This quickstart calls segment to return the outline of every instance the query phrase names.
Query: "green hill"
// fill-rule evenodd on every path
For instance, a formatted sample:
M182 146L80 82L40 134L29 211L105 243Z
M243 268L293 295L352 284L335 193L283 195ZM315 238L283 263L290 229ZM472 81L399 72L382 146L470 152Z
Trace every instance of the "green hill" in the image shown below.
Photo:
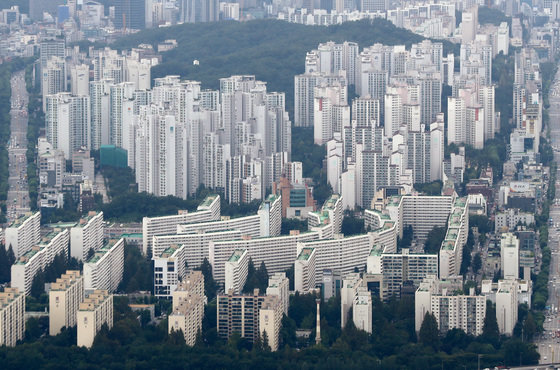
M179 75L186 79L201 81L205 88L219 88L219 78L237 74L249 74L256 75L257 79L267 82L269 91L285 92L288 111L292 111L293 101L293 76L303 72L306 52L317 47L319 43L331 40L337 42L350 41L357 42L361 48L377 43L381 43L389 45L404 44L408 46L421 41L422 37L403 29L395 27L388 21L377 19L371 22L367 20L332 26L307 26L275 20L259 20L247 22L228 22L189 24L143 31L117 41L113 46L119 48L130 48L142 43L149 43L155 46L158 42L168 39L176 39L179 47L163 54L163 63L152 69L152 77L160 77L169 74ZM453 44L445 43L446 52L452 49ZM193 60L199 60L200 65L194 67Z

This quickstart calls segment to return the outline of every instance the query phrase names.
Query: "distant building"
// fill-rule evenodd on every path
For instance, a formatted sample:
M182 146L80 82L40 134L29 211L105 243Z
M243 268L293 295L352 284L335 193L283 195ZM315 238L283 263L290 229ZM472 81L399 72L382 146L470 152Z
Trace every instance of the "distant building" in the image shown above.
M225 286L224 290L229 293L231 289L235 294L239 294L242 291L246 281L248 273L248 269L249 257L246 249L236 249L225 263Z

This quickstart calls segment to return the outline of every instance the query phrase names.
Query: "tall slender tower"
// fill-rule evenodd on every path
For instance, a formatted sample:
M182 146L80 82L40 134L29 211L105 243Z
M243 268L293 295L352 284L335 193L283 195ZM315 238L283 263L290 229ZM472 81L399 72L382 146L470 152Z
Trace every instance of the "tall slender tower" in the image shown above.
M320 304L321 300L317 298L316 300L317 308L316 327L316 343L317 345L320 344L321 340L320 325Z

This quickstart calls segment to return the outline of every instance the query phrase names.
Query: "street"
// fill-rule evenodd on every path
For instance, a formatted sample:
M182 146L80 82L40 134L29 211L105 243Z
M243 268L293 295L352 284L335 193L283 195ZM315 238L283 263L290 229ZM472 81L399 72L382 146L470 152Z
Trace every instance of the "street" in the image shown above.
M540 360L540 364L560 362L560 338L555 338L560 328L560 317L558 311L560 305L559 298L560 283L559 266L560 261L559 256L560 250L559 246L560 228L560 172L556 176L557 180L555 184L549 184L556 187L556 197L550 209L549 232L549 238L548 242L551 252L551 258L548 289L549 293L543 335L534 341L541 356ZM560 152L556 149L560 147L560 110L560 74L557 72L549 97L550 107L548 111L550 116L550 132L551 144L554 149L554 157L556 162L560 164Z
M11 79L11 109L10 113L11 119L11 135L8 147L9 161L9 187L7 205L8 221L13 220L22 214L29 211L29 198L27 178L27 162L26 158L28 115L27 111L28 95L26 88L24 71L19 71L14 74Z

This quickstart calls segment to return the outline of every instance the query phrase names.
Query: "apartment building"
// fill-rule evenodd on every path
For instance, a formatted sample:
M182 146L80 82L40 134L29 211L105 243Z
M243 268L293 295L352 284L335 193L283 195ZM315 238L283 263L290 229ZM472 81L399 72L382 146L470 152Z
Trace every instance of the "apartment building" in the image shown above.
M259 295L259 290L255 289L252 295L240 295L230 294L218 295L217 300L217 328L219 337L227 340L235 332L240 334L240 336L252 342L260 336L263 337L265 330L267 334L269 346L275 351L278 347L278 339L281 323L281 319L283 314L280 301L277 296L271 296Z
M84 300L84 280L79 271L69 270L50 285L49 296L49 336L57 335L63 327L69 328L77 325L77 312L81 304Z
M84 284L85 291L96 290L106 290L113 293L118 287L123 277L124 263L124 238L117 240L110 240L104 247L100 249L87 261L83 264Z
M256 267L264 262L269 273L282 272L289 268L293 263L297 256L297 243L310 241L319 239L319 233L315 231L303 233L285 236L262 238L254 238L246 237L241 240L227 241L211 241L209 247L209 262L212 263L214 279L222 284L225 280L225 264L235 249L246 249L253 261Z
M285 272L281 272L279 273L275 273L269 276L268 286L266 292L266 296L277 296L279 299L283 313L288 315L289 303L289 280L286 276Z
M96 335L105 323L110 330L113 326L113 296L106 290L95 290L89 294L79 306L77 313L77 347L83 346L89 348L92 346Z
M249 257L246 249L235 249L230 257L225 263L225 286L224 291L228 292L232 291L236 294L241 293L245 284L247 278L248 272Z
M4 292L0 292L0 346L6 345L4 346L12 347L16 345L17 341L24 339L25 325L25 295L16 288L5 288Z
M11 247L16 258L18 258L24 254L40 241L40 225L41 213L37 212L33 214L31 212L21 216L10 224L5 230L5 247L7 251Z
M311 247L302 247L294 264L294 290L303 294L308 293L312 290L314 290L317 282L316 277L316 250Z
M181 278L186 274L186 263L187 261L184 254L185 246L172 245L160 254L160 256L152 259L154 262L154 295L157 297L170 297L177 287Z
M90 253L96 252L103 247L104 225L103 212L97 213L93 211L88 213L87 217L80 219L79 224L70 229L70 256L79 260L80 261L85 261Z
M453 204L453 208L447 223L448 228L439 253L440 259L440 278L446 278L460 274L460 269L462 261L463 248L466 243L468 236L469 225L468 210L468 204L465 198L457 198Z
M419 331L425 316L429 312L435 316L440 333L444 334L448 331L455 328L462 329L465 333L476 336L482 334L482 331L486 314L486 297L481 295L474 295L473 287L468 295L454 295L441 285L441 282L434 276L429 276L420 285L415 294L415 327L417 332Z
M198 207L196 212L181 211L176 215L157 217L144 217L142 225L143 235L143 254L147 255L148 251L151 250L154 236L167 235L176 234L178 230L176 226L181 225L206 222L211 221L216 221L220 219L221 208L219 195L208 195Z
M238 230L225 230L227 231L207 232L202 231L186 234L181 233L169 235L157 236L153 237L152 257L156 257L172 245L185 246L184 254L190 268L200 267L204 259L209 257L209 245L211 241L219 241L236 240L241 239L242 232Z
M173 309L168 318L168 333L180 331L183 333L186 345L191 346L195 345L197 334L202 331L202 322L204 315L204 306L205 302L203 297L196 294L192 294L180 301Z
M30 294L33 281L36 275L48 266L54 259L57 255L62 254L66 258L68 252L69 238L69 233L67 229L60 231L60 229L56 229L51 232L42 238L40 243L34 246L28 251L19 257L11 268L11 287L19 288L19 291L26 295Z
M206 301L205 292L204 281L204 277L201 271L189 271L178 285L176 290L172 293L173 309L174 311L182 301L191 295L195 295L201 297Z

